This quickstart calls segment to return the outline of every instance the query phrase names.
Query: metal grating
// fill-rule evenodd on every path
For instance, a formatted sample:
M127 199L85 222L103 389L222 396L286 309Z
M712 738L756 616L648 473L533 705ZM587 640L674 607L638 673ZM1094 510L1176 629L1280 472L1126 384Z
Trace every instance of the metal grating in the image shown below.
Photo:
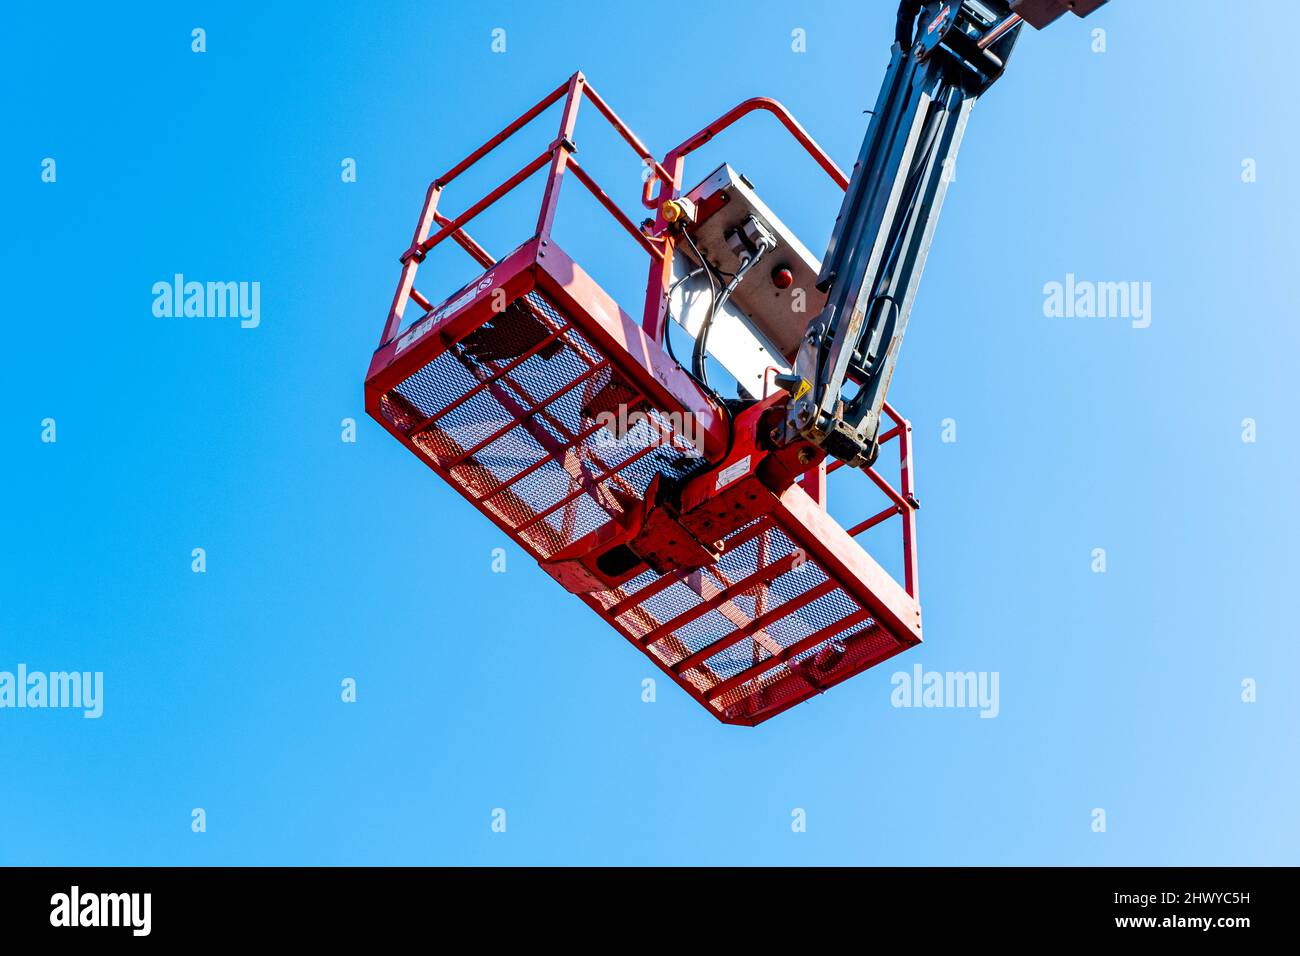
M542 293L535 291L516 301L381 397L380 412L481 509L503 524L535 558L543 559L621 515L632 502L640 502L655 475L682 478L701 470L705 463L690 440L675 427L673 418L651 405Z
M908 645L873 619L869 610L830 578L797 544L799 529L784 529L762 519L730 534L720 561L697 572L645 573L618 590L586 595L590 602L606 612L621 633L694 688L704 702L725 720L754 723L789 705L821 691Z
M620 339L610 323L607 297L554 245L547 247L563 178L571 171L655 260L669 253L616 207L569 155L578 106L592 92L581 73L574 76L430 185L367 381L367 410L539 561L638 507L655 475L684 479L707 469L688 439L672 427L683 416L689 421L706 397L670 398L692 390L670 386L672 356L631 339L632 353L603 354L593 343ZM872 474L894 506L847 530L798 499L728 537L724 555L710 568L664 575L647 570L613 590L579 596L717 716L726 721L754 724L920 640L908 424L886 405L900 453L900 493ZM455 327L480 322L450 346L438 336L398 335L408 302L429 303L413 289L417 268L429 251L451 237L478 261L517 281L559 282L573 298L575 312L560 311L538 288L485 319L483 302L464 309L479 290L507 288L506 278L464 286L443 304ZM453 220L437 209L445 186L561 98L565 101L558 135L540 155ZM470 220L549 163L550 171L536 234L498 263L463 230ZM904 593L873 592L874 570L860 579L828 579L827 568L866 568L854 551L856 535L895 514L903 516ZM599 99L599 110L665 185L674 178ZM741 106L669 154L675 163L750 110ZM843 189L849 182L820 148L797 132L796 138ZM610 427L599 419L610 412L633 408L646 417L634 425ZM639 387L683 408L651 409ZM770 100L762 108L771 109L793 133L798 123ZM858 598L877 607L898 633L877 622ZM825 558L826 566L800 560L804 548ZM398 367L405 379L391 385ZM408 375L417 360L428 364Z
M640 503L654 476L689 477L707 467L690 440L672 427L681 418L650 407L645 398L551 301L535 290L477 328L380 397L380 411L430 463L480 509L508 531L534 558L542 561ZM834 580L799 544L812 532L802 527L782 527L766 516L729 534L717 563L695 571L644 572L614 590L582 594L582 598L724 721L755 724L911 645L912 638L890 633L852 593L855 584ZM608 419L631 410L642 413L624 428Z

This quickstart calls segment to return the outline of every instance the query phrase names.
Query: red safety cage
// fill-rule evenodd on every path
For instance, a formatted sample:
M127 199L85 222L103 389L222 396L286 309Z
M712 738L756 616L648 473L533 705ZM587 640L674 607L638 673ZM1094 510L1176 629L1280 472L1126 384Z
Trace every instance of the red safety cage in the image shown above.
M875 468L862 470L883 499L872 515L846 529L827 512L827 475L838 470L804 448L797 458L769 454L755 440L786 396L775 390L737 420L673 360L663 346L674 239L661 213L652 227L635 225L576 160L572 137L580 103L590 102L652 171L642 199L651 210L681 193L685 157L750 111L773 113L842 189L847 178L779 103L750 99L657 160L578 73L429 185L411 244L401 257L401 277L366 379L366 411L709 711L724 722L753 725L921 641L910 424L886 405L891 424L880 440L898 447L897 488ZM649 256L649 279L640 322L633 319L555 242L551 234L562 185L571 176L584 186ZM442 194L460 175L552 105L563 101L559 133L531 162L454 217L439 210ZM539 215L522 244L497 260L465 232L474 218L542 169L547 171ZM477 279L435 302L415 289L416 272L431 250L450 237L484 269ZM854 539L895 516L902 525L902 582L895 581ZM675 510L653 510L661 487L682 489ZM683 538L706 543L703 560L680 560ZM610 428L615 409L639 411L631 428ZM411 301L421 310L418 319L402 327ZM640 562L618 544L635 539Z

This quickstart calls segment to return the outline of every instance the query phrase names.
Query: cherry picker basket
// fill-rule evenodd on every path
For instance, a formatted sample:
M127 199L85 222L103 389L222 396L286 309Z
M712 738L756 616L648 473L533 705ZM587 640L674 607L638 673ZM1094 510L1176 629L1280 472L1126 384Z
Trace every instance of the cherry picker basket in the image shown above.
M846 177L778 103L763 99L747 101L657 161L578 73L430 185L366 384L367 412L712 714L727 723L756 724L919 642L910 425L887 406L892 425L880 440L898 446L898 489L872 468L864 472L884 499L875 515L846 529L826 512L826 475L836 469L819 458L788 482L763 484L761 450L735 441L732 414L670 357L663 344L674 241L662 214L644 231L633 222L578 163L571 140L582 101L592 103L652 171L642 197L649 209L680 195L686 155L746 114L759 109L772 112L843 189ZM635 322L551 237L561 185L576 178L650 256L643 319ZM552 105L563 102L557 138L515 174L454 218L439 210L442 193L457 177ZM526 241L498 260L467 234L465 225L535 173L547 171L540 214ZM415 289L416 272L430 251L450 237L484 269L479 277L436 302ZM903 583L896 582L854 539L896 515L903 526ZM660 527L652 499L668 485L702 502L694 511ZM673 564L684 524L706 546L707 559ZM404 313L413 301L421 314L404 327ZM640 531L636 552L617 543Z

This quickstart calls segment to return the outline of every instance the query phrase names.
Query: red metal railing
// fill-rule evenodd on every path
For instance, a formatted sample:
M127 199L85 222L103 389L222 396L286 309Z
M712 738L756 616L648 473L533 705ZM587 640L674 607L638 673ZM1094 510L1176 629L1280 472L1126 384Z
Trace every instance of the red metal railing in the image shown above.
M911 424L886 402L883 406L884 414L895 424L880 435L879 444L882 449L888 442L897 441L899 453L899 479L900 489L896 489L873 467L861 469L890 501L889 506L846 530L849 535L855 538L895 516L902 517L902 532L904 589L915 600L919 600L918 564L916 550L916 511L919 506L913 487L912 430ZM837 460L834 464L820 466L826 475L836 472L845 465Z
M399 331L408 301L413 301L427 312L432 306L429 299L413 288L417 269L431 251L450 236L481 265L488 269L497 261L464 230L481 213L539 171L550 165L534 236L541 238L550 236L564 174L569 171L654 260L662 259L665 241L645 235L573 157L573 135L579 107L584 98L592 103L653 173L651 180L669 181L669 174L591 86L579 71L429 185L410 247L401 255L402 272L380 340L381 346L392 340ZM459 176L562 98L564 103L558 135L543 151L459 215L449 219L438 208L444 190ZM441 228L429 235L435 223Z
M783 105L769 98L757 97L745 101L712 122L668 152L662 164L655 169L656 176L648 178L643 189L643 204L658 211L652 235L666 237L669 225L663 214L664 202L681 196L684 178L685 158L741 119L757 111L770 112L842 190L847 190L849 179L829 155L821 148ZM672 259L672 245L668 242L663 259L651 263L647 287L643 323L646 333L659 342L666 333L668 299L667 292L673 282ZM651 183L656 177L661 184L658 196L652 200L650 196Z
M749 114L759 111L770 112L839 187L847 190L848 177L780 102L760 97L745 101L693 134L658 160L589 84L584 75L578 71L429 185L411 242L400 258L402 272L381 336L381 347L397 336L408 303L413 301L427 313L433 302L414 287L417 269L431 251L450 237L485 269L496 265L496 259L466 232L466 227L481 213L532 176L549 166L534 236L542 240L550 235L565 173L570 172L651 258L642 322L646 334L661 345L666 331L668 290L671 285L674 242L662 213L663 203L682 194L686 157ZM642 191L642 204L657 211L655 225L647 232L639 228L573 156L573 133L582 100L589 101L644 163L649 172ZM456 179L550 107L564 101L557 135L543 151L458 215L450 217L438 210L444 190ZM895 488L874 468L861 469L890 503L885 508L846 530L854 538L896 516L901 516L905 591L915 600L918 594L915 513L917 505L913 487L911 425L887 403L883 409L893 425L880 436L880 445L898 441L901 488ZM821 464L805 473L800 482L824 510L826 504L825 477L842 466Z

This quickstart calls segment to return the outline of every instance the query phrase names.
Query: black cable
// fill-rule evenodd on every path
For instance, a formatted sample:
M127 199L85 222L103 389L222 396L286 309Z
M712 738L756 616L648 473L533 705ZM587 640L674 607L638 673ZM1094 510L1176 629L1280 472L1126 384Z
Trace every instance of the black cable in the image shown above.
M682 234L704 269L709 280L710 290L710 302L708 311L695 338L695 343L692 354L691 376L712 392L708 382L704 348L716 310L719 305L717 287L712 269L688 231L683 230Z
M674 323L672 312L671 294L684 283L706 270L702 267L677 280L670 288L669 295L667 320L664 327L664 335L666 350L675 363L703 390L720 402L722 401L718 393L705 382L700 381L694 374L690 367L682 363L675 353L675 349L671 340L671 328Z
M726 414L728 421L728 436L725 450L720 460L725 461L730 455L735 443L736 432L735 417L729 404L708 382L707 374L697 375L694 370L682 364L675 356L671 342L671 327L672 320L670 316L664 328L664 336L669 354L673 359L701 389L705 391ZM713 270L688 232L683 229L681 233L701 264L700 268L708 276L710 287L710 306L705 325L701 329L702 335L712 320L714 308L717 306L718 296ZM697 272L677 281L678 286ZM696 338L696 349L700 350L700 337ZM666 308L672 308L670 287L670 298Z
M672 309L672 295L679 287L705 270L703 266L674 281L668 292L667 311L667 321L664 327L664 335L666 350L676 364L686 370L676 355L671 339L671 329L673 324Z

